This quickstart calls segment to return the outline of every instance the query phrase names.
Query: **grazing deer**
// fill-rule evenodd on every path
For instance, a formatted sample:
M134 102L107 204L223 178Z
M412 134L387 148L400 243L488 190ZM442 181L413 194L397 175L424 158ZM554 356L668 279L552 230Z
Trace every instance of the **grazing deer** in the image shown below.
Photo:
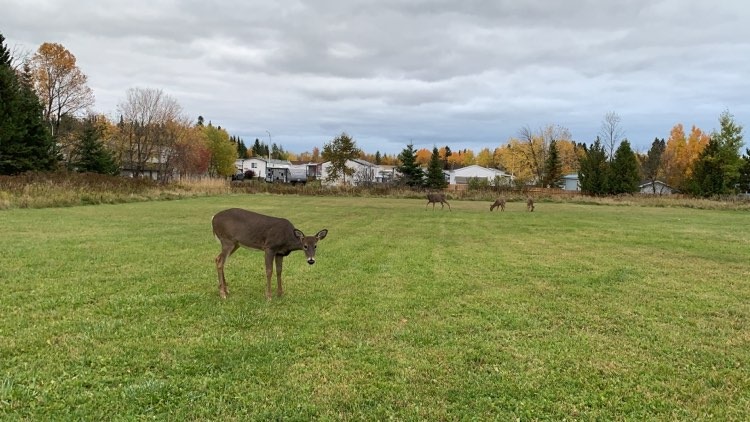
M496 208L500 208L500 211L504 211L506 202L504 198L499 198L495 200L495 201L490 207L490 211L492 211Z
M276 265L277 285L277 295L281 297L283 293L281 276L283 258L295 250L304 250L309 265L314 264L317 242L327 236L327 229L319 231L315 236L306 236L286 219L268 216L237 208L232 208L220 212L213 216L212 221L213 233L221 245L222 251L215 259L218 276L220 297L226 299L228 293L224 272L224 266L228 258L241 246L265 251L266 285L265 297L271 300L271 282L274 260Z
M427 199L428 201L425 207L425 211L430 203L434 204L433 205L433 212L437 202L441 203L441 211L444 207L444 204L449 206L449 211L452 211L449 203L447 202L445 193L427 193Z
M534 202L533 198L529 197L527 199L527 209L529 212L533 212L535 207L534 206Z

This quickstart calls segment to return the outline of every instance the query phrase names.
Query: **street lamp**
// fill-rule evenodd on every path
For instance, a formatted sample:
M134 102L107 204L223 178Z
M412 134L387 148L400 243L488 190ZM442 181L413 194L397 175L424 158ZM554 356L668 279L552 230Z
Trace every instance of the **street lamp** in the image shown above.
M269 137L268 154L268 158L270 161L270 150L272 142L271 134L269 130L266 130L267 133Z

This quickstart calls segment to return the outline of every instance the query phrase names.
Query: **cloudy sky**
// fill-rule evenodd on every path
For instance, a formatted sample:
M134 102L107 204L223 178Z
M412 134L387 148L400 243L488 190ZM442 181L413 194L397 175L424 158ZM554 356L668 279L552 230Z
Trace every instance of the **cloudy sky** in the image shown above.
M599 132L606 112L618 113L625 135L638 150L645 151L656 136L666 138L674 124L695 125L708 132L718 127L718 116L728 109L739 123L750 128L750 3L744 0L460 0L229 0L218 2L199 0L0 0L0 28L11 50L32 53L44 42L60 43L74 54L96 97L95 111L114 116L129 87L160 89L177 100L191 119L200 115L251 143L257 138L277 143L293 152L311 151L345 131L367 152L398 153L411 141L417 148L448 145L453 149L498 147L525 127L536 129L551 123L569 128L575 140L591 143Z

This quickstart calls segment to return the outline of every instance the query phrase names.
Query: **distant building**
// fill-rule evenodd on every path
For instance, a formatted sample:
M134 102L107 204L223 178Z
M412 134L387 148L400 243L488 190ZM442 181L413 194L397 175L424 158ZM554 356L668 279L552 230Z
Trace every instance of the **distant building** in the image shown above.
M470 179L485 179L489 183L494 185L496 180L502 185L510 185L512 180L512 176L498 169L487 168L477 165L470 165L470 166L448 171L448 179L450 185L461 185L468 184Z
M672 194L677 191L662 181L657 180L653 182L649 181L644 183L639 186L640 193L645 194L667 195Z
M326 161L320 165L320 172L321 182L325 185L341 185L343 184L359 186L377 182L377 178L379 171L378 166L364 160L358 159L351 160L347 160L345 165L355 172L350 176L342 176L338 179L334 181L327 181L331 165L331 161Z
M580 183L578 174L569 174L562 177L563 181L562 188L567 191L580 191Z

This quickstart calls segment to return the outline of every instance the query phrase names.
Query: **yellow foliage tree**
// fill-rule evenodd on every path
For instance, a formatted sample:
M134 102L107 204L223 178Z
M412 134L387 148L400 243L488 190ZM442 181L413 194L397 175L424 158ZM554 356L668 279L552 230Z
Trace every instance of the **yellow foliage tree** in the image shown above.
M679 189L684 189L686 182L691 176L693 164L708 143L710 136L694 125L692 127L689 138L686 135L682 124L677 124L672 129L662 157L662 162L666 183Z

